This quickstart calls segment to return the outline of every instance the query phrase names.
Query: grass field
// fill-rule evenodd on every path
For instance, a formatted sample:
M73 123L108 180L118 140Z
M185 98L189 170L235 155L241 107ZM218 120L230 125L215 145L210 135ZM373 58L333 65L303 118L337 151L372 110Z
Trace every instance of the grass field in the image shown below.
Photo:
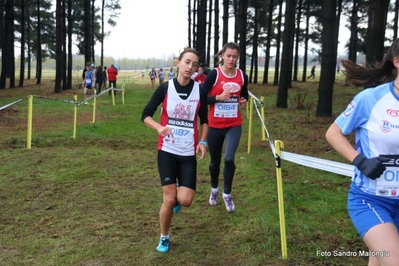
M118 85L126 88L125 105L121 105L121 93L117 94L115 107L107 94L97 99L96 122L92 123L92 105L78 107L77 137L73 140L73 104L34 98L32 148L26 150L27 104L25 100L0 111L0 265L236 265L367 265L367 258L360 256L343 256L343 251L359 252L367 249L353 227L346 211L346 199L350 178L282 161L282 167L288 254L286 261L281 258L280 234L275 164L268 142L261 140L261 123L255 111L252 139L251 153L247 154L248 120L243 125L244 132L236 158L237 169L232 191L236 206L235 213L227 213L223 203L211 207L208 203L209 190L208 155L205 160L199 161L197 192L193 205L174 216L170 232L172 243L170 253L160 254L155 251L159 236L158 212L162 201L162 195L156 162L156 132L146 127L140 120L142 110L153 91L148 77L141 78L138 72L120 72ZM315 115L318 81L295 82L289 92L289 109L275 108L277 90L275 86L250 84L249 89L256 97L265 96L265 121L272 139L284 141L284 151L348 163L331 149L324 137L326 129L360 89L345 87L342 82L343 76L339 73L334 93L334 117L318 119ZM84 96L81 89L68 90L60 94L53 94L53 80L49 77L39 86L28 80L24 88L0 90L0 107L32 94L53 98L72 99L75 93L81 101ZM242 112L247 118L247 110Z

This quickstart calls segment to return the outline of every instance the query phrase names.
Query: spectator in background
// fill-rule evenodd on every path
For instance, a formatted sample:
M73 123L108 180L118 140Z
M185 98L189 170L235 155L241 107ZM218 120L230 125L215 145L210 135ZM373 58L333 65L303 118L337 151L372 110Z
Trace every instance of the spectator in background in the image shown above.
M103 70L101 66L99 66L97 67L96 76L96 94L100 94L101 93L101 89L103 85L104 79L104 75Z
M165 74L163 70L163 68L159 68L161 69L158 71L159 84L162 84L164 82Z
M204 83L206 78L206 75L204 73L204 66L202 65L201 64L198 68L198 76L197 74L194 78L194 81L198 82L201 88Z
M85 99L88 98L91 93L92 90L94 85L93 78L93 73L91 70L90 64L86 65L85 78L84 78L82 87L84 88L84 97ZM88 105L88 101L84 101L86 102L84 104Z
M169 80L172 80L175 76L175 72L174 72L172 67L171 67L169 72L168 75Z
M155 79L157 78L157 74L155 68L153 67L149 73L150 81L151 79L152 88L155 89Z
M116 85L117 78L118 72L118 71L112 63L111 65L107 70L108 77L109 87L117 88ZM114 95L116 95L116 91L114 89ZM111 91L109 91L109 95L111 95Z
M108 80L107 75L107 68L108 67L104 66L103 72L104 78L103 87L104 91L106 88L106 84Z
M307 79L311 78L312 76L314 80L315 76L315 70L316 66L314 65L311 69L311 73L309 77L307 77Z

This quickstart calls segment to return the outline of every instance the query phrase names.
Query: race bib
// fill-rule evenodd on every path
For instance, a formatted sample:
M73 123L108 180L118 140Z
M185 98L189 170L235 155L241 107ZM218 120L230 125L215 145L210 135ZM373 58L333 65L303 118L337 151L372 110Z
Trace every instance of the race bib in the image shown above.
M399 195L399 155L381 155L379 156L390 158L391 160L387 162L382 162L386 167L386 169L380 177L376 179L376 195L381 196L394 197Z
M194 123L193 121L169 118L167 125L170 127L173 135L173 137L168 140L171 144L182 145L189 145L193 144L194 140Z
M238 115L238 103L237 98L232 98L228 101L222 102L216 102L214 108L214 117L227 118L236 118Z

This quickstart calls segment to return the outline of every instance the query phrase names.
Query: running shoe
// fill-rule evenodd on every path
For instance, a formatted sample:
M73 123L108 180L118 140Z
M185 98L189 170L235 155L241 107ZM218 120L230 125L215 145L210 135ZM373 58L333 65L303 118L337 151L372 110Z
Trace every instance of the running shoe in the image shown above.
M210 194L209 200L209 204L213 206L217 204L218 190L216 190L212 188Z
M173 209L174 214L175 213L179 213L180 212L182 207L181 204L176 201L176 204L174 208ZM176 185L178 189L179 185L179 184L177 183Z
M175 213L179 213L180 212L182 207L180 203L177 202L174 208L173 209L174 214Z
M229 194L223 194L223 198L226 206L226 210L229 212L234 212L235 208L235 206L231 195Z
M157 249L158 252L160 252L164 253L168 251L169 250L170 242L170 237L168 236L166 237L161 237L159 241L159 244L156 249Z

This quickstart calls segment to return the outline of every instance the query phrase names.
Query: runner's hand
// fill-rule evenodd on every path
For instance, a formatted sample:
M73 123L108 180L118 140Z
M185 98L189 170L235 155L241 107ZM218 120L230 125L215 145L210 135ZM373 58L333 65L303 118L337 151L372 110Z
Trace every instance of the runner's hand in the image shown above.
M386 169L385 165L382 164L382 162L386 162L390 160L390 158L380 156L378 157L374 157L369 159L360 154L355 157L355 158L352 163L354 165L366 176L373 180L380 177L385 170Z

